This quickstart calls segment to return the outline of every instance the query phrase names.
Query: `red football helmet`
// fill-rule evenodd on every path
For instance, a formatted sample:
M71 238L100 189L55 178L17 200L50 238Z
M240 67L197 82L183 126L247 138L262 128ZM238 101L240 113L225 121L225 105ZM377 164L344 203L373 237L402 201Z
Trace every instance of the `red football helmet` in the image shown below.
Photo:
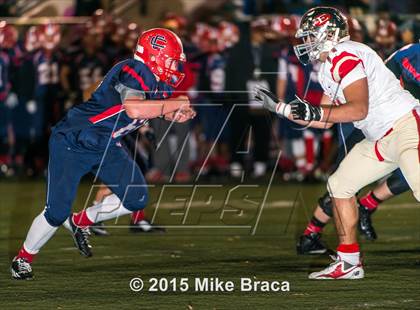
M9 49L14 47L17 42L18 38L18 33L17 29L13 26L4 21L0 21L0 48L2 48Z
M294 37L295 34L298 28L299 22L298 17L294 15L289 15L291 16L276 16L272 19L271 23L271 27L273 31L284 37Z
M181 41L177 35L171 31L163 28L153 28L141 34L138 40L134 58L145 63L154 74L162 81L176 88L182 81L185 75L180 71L180 65L186 61L186 57L183 51L183 46Z
M61 38L61 30L59 25L58 24L46 23L48 24L41 25L39 29L39 38L42 45L46 50L52 50L57 47L60 42Z

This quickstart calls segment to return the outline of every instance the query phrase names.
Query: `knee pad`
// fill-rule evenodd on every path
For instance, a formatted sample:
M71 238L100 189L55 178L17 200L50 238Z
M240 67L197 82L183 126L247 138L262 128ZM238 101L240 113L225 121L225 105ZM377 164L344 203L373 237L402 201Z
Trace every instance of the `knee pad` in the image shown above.
M318 203L323 212L330 217L333 217L333 206L331 198L328 192L326 192L322 197L318 199Z
M44 215L47 221L51 226L58 227L62 225L70 215L71 213L58 212L58 211L53 208L49 207L47 207L44 213Z
M397 169L397 170L393 172L391 176L386 180L386 183L390 191L393 195L398 195L405 192L409 190L410 188L402 173L400 169Z
M134 212L145 208L148 202L149 197L148 196L147 186L140 186L138 187L132 187L127 189L125 194L124 201L122 201L123 206L127 209Z

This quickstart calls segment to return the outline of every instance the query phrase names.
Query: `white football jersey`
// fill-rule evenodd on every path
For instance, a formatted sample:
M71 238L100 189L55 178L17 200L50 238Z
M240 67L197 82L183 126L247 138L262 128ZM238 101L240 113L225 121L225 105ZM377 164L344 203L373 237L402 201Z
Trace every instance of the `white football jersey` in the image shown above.
M395 76L385 65L376 52L366 45L349 40L337 44L330 52L328 58L321 66L318 76L325 94L336 104L345 104L345 99L343 91L348 85L362 78L367 77L369 93L369 108L367 117L362 120L354 122L355 127L360 129L368 140L372 141L376 141L383 137L393 126L396 121L415 107L419 105L419 101L413 97L410 93L402 88L399 81Z

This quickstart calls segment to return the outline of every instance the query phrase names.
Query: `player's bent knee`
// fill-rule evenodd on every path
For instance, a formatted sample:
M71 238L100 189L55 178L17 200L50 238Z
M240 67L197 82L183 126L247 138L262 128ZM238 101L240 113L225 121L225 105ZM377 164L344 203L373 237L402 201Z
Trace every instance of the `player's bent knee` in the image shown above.
M47 221L51 226L58 227L62 225L67 219L70 215L70 213L62 213L51 211L51 208L47 208L45 212L44 211L44 215Z
M335 173L328 178L327 187L328 193L329 191L329 196L335 198L347 199L352 197L357 193L357 189L352 188L352 187L349 181L343 178L339 175L339 174Z
M137 211L145 208L147 204L149 199L148 192L146 187L140 187L135 190L130 190L127 194L124 200L123 204L125 208L131 211Z

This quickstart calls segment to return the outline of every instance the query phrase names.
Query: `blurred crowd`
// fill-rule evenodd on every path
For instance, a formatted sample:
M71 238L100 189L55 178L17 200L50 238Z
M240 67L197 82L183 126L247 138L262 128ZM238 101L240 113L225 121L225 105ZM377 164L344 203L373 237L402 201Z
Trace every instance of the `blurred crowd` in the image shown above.
M335 128L326 131L301 128L287 120L278 118L263 109L254 99L251 91L257 84L265 86L286 102L293 100L295 94L318 105L323 92L317 79L317 65L302 66L293 53L294 35L299 23L299 15L269 15L256 17L249 21L230 21L216 15L204 22L189 22L187 18L169 12L162 17L159 26L171 29L179 35L183 42L188 61L183 68L186 77L175 94L188 94L199 115L189 124L172 124L159 119L152 120L148 126L126 138L125 142L141 165L149 181L187 182L192 178L206 178L215 176L250 177L263 177L276 166L285 179L308 180L323 179L332 167L336 150ZM87 23L69 26L49 23L27 27L17 27L2 21L0 27L0 176L24 175L39 176L44 174L48 161L48 137L52 126L74 105L85 101L107 72L115 63L132 56L136 41L142 30L140 25L127 22L97 9ZM373 30L369 31L362 21L349 16L350 33L353 40L369 44L384 59L403 45L416 41L415 22L410 20L397 26L390 18L378 16Z

